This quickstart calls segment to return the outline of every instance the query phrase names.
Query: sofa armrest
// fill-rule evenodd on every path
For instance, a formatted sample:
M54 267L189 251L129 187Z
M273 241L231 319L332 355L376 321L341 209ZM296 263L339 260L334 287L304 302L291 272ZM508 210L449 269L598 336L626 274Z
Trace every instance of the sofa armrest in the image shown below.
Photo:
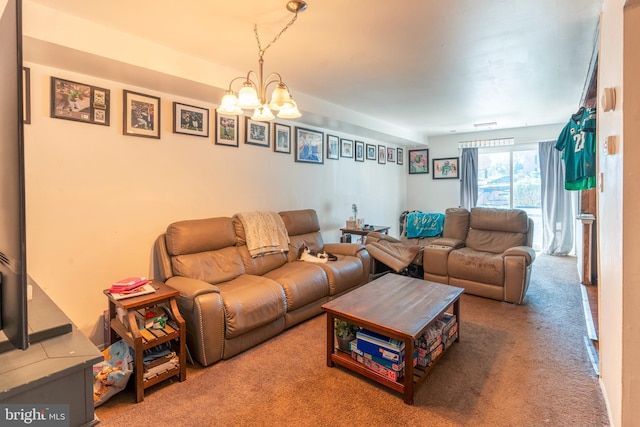
M431 246L439 246L448 247L453 249L457 249L461 248L465 246L465 242L459 239L451 238L446 238L442 237L444 238L439 238L431 242Z
M221 293L218 287L207 282L192 278L177 276L173 276L165 282L167 285L180 292L178 299L183 301L182 305L189 309L192 309L194 299L203 294L210 293Z
M324 245L323 250L327 252L335 255L356 256L361 251L365 249L364 245L359 244L355 243L328 243Z
M505 256L521 256L525 257L527 265L530 265L535 259L535 251L531 248L527 246L519 246L507 249L503 254Z

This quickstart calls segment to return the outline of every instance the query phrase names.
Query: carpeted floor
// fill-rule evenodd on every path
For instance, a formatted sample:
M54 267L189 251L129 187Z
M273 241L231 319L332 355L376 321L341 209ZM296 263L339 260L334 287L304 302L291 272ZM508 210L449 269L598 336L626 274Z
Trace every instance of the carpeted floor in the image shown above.
M540 255L535 261L530 288L524 304L519 306L463 294L461 305L460 342L453 345L418 389L412 406L404 404L401 395L346 370L326 367L325 342L325 316L321 315L293 328L266 342L233 358L208 367L189 366L186 382L168 381L146 390L144 402L136 404L133 390L128 388L95 410L103 426L350 426L415 425L438 426L609 426L604 400L584 344L586 330L575 258Z

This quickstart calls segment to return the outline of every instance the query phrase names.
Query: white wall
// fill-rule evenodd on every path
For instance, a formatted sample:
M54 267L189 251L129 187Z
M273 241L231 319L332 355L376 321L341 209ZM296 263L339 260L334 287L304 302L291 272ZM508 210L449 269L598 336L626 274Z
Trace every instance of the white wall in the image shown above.
M490 131L457 134L429 137L428 141L429 157L429 174L415 174L409 175L407 180L408 210L419 210L435 212L442 212L449 207L459 206L459 180L450 179L440 180L434 180L432 170L432 160L437 158L460 157L457 143L470 140L515 137L515 144L523 144L556 139L563 127L564 123L560 124ZM570 116L574 111L567 111L567 122ZM423 150L425 147L416 147Z
M350 215L352 202L358 205L360 217L371 223L391 225L397 233L397 218L406 205L406 167L391 163L383 165L373 161L356 162L351 158L324 161L324 165L296 163L292 154L275 153L271 149L245 144L243 134L238 148L214 145L212 128L207 138L172 133L172 101L211 109L212 124L214 120L214 105L178 96L181 87L175 86L175 93L163 93L27 62L31 69L32 123L25 126L27 210L28 272L46 292L95 344L102 344L101 313L108 305L102 291L116 279L133 275L151 275L152 242L172 221L215 216L230 216L241 211L312 208L318 211L325 242L339 241L339 229ZM50 76L111 89L111 123L108 127L66 120L50 118ZM122 135L122 89L161 97L161 140ZM387 145L383 142L316 128L346 138ZM277 122L305 127L303 119Z

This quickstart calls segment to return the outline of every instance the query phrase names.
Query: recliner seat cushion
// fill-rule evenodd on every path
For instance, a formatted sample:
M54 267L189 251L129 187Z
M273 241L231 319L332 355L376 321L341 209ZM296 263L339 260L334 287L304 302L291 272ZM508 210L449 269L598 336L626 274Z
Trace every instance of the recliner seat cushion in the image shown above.
M273 280L263 277L244 274L236 279L218 285L223 300L226 322L225 339L231 339L237 337L247 332L267 324L284 316L286 311L284 293L281 286Z
M448 259L448 273L450 277L499 286L504 286L504 261L501 255L485 252L475 250L471 248L465 247L450 252Z
M324 297L329 293L327 277L322 268L317 264L307 263L300 261L286 263L286 264L276 269L264 274L264 277L278 282L284 291L286 302L286 308L287 312L291 312L308 304Z

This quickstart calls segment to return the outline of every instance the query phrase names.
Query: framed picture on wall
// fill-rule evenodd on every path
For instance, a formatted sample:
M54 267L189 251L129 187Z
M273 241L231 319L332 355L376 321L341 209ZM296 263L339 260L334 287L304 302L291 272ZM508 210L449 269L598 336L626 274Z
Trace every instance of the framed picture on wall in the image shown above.
M395 162L395 157L396 151L394 148L388 147L387 148L387 162Z
M274 140L273 151L276 152L290 154L291 152L291 128L290 126L277 123L274 123Z
M433 159L433 170L432 179L459 179L459 157L452 157L448 158Z
M360 162L364 162L365 155L364 151L365 147L364 146L364 142L360 141L355 141L355 161Z
M385 164L386 162L386 147L382 145L378 145L378 163L381 164Z
M331 135L327 135L327 159L338 160L339 158L339 139L337 136Z
M270 142L269 138L270 134L269 122L257 121L250 118L246 116L245 135L245 143L247 144L256 145L264 147L270 147Z
M51 109L50 114L52 118L71 120L88 123L109 126L110 118L109 108L110 98L110 90L54 77L51 77Z
M239 123L238 116L221 114L216 111L216 119L215 144L228 146L239 147Z
M348 158L353 158L353 140L345 139L341 139L341 149L340 153L341 157Z
M409 174L422 174L429 173L429 149L418 149L416 150L409 150L408 159L408 166Z
M366 159L369 160L373 160L375 161L377 157L376 156L376 146L372 144L366 144Z
M209 109L173 102L173 112L174 116L173 125L173 132L183 134L204 137L209 137Z
M320 164L324 164L324 136L323 132L296 127L296 134L295 161L300 162Z
M399 165L403 165L404 150L401 148L397 148L396 155L396 163Z
M160 139L160 98L155 96L147 95L126 90L123 90L123 135L153 138Z

